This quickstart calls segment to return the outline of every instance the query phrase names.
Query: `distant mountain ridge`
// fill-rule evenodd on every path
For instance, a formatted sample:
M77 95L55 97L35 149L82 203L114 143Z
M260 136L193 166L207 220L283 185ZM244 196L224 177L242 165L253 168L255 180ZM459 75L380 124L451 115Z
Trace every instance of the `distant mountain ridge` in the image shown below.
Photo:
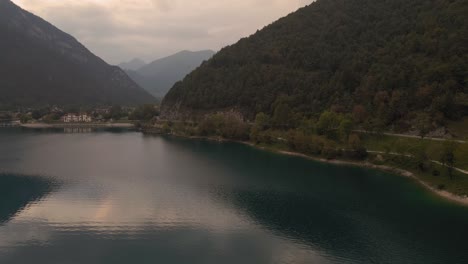
M189 73L198 67L203 61L207 60L213 56L215 52L210 50L196 51L189 51L185 50L164 58L158 59L135 70L130 69L126 69L127 74L137 83L155 96L162 98L176 82L181 80Z
M318 0L313 3L273 23L251 36L223 49L171 89L162 102L162 114L167 117L182 118L193 115L235 110L251 121L260 112L279 119L288 120L287 124L299 124L305 119L315 120L324 111L329 110L341 113L355 113L358 119L375 127L396 127L401 130L409 129L417 118L424 123L443 125L448 120L456 120L468 114L468 0Z
M124 62L118 65L121 69L126 70L130 70L135 71L146 65L146 62L138 58L135 58L127 62Z
M58 29L46 21L22 9L8 0L0 0L0 7L0 66L0 105L12 105L32 106L56 104L61 105L76 105L83 104L87 105L106 104L137 104L153 102L154 98L135 83L118 67L109 65L101 59L93 54L74 38Z

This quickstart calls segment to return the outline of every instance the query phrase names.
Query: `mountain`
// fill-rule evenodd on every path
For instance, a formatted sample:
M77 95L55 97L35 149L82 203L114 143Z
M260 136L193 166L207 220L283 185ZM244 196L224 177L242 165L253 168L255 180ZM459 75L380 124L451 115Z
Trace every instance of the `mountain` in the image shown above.
M44 20L22 9L8 0L0 0L0 74L0 105L9 105L36 106L52 104L65 105L72 105L83 104L87 105L106 104L136 104L154 102L154 98L135 83L118 67L109 65L93 54L74 38L58 29Z
M198 51L194 52L190 51L183 51L167 57L156 60L136 70L128 70L126 71L129 76L142 87L155 96L162 98L176 82L181 80L189 73L199 66L203 61L213 57L214 52L210 50L206 50L202 51Z
M165 117L181 118L203 113L232 110L239 112L247 119L252 120L258 112L262 112L270 116L281 113L293 120L316 117L325 110L346 113L354 112L373 122L386 127L398 125L407 126L417 116L429 116L433 122L442 122L468 115L468 0L319 0L277 21L251 36L223 49L171 89L162 101L162 112Z
M146 65L146 62L138 58L135 58L128 62L124 62L118 65L121 69L126 70L136 71L137 70Z

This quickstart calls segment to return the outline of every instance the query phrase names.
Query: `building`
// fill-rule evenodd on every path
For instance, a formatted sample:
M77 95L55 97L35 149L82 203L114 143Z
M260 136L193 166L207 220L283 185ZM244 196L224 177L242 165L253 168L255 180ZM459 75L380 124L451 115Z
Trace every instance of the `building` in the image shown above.
M92 122L92 117L86 114L82 114L68 113L69 114L65 114L62 118L64 123L87 123Z

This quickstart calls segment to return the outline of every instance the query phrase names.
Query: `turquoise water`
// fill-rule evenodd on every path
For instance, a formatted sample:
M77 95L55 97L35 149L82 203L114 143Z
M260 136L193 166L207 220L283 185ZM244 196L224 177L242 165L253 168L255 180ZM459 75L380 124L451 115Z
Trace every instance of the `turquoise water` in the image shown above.
M232 143L221 143L149 136L129 131L39 131L16 129L0 129L0 263L89 263L292 263L468 263L468 208L439 199L409 179L367 169L323 164L299 158L279 155Z

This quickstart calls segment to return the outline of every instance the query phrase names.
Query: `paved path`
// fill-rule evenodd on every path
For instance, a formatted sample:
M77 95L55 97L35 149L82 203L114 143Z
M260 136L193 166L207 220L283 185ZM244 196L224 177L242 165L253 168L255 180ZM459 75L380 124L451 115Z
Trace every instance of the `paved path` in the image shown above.
M421 137L419 136L402 134L388 133L379 133L370 131L360 130L354 130L354 132L364 133L369 134L381 134L389 136L401 137L410 138L421 139ZM456 140L440 138L426 137L423 138L427 140L440 141L451 141L464 144L468 142L467 141L461 140Z
M415 156L408 154L403 154L392 152L387 153L382 151L375 151L370 150L366 151L369 153L380 154L388 154L392 155L409 157L413 158ZM452 167L452 169L453 169L464 174L468 175L468 171L466 170L461 169L456 167ZM442 166L448 167L450 167L438 161L434 160L429 160L432 162Z

